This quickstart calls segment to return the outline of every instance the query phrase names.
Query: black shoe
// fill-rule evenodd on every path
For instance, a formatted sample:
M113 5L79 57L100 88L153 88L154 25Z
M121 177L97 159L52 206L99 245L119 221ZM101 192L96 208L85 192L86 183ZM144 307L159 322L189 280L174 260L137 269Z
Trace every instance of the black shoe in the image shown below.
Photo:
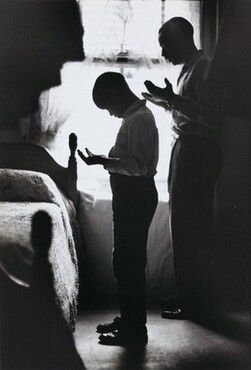
M123 346L129 347L130 346L143 346L147 344L148 340L147 330L148 329L144 328L145 329L137 332L133 332L127 333L120 330L117 330L110 333L102 334L99 337L99 343L104 345Z
M162 318L167 319L179 320L183 320L188 319L188 315L183 311L179 308L174 308L176 309L163 309L161 313Z
M121 317L115 317L113 321L111 323L103 324L98 325L96 329L97 332L103 334L112 332L121 328Z

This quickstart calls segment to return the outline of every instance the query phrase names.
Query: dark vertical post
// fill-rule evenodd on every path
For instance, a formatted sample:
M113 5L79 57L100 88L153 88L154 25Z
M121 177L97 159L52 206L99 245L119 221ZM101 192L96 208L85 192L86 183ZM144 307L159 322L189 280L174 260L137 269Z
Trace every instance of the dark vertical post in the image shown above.
M77 136L73 133L72 132L69 136L69 141L70 155L68 163L68 193L69 197L75 204L76 206L77 200L77 163L76 159L75 154L77 147Z
M161 27L165 22L165 0L161 0Z

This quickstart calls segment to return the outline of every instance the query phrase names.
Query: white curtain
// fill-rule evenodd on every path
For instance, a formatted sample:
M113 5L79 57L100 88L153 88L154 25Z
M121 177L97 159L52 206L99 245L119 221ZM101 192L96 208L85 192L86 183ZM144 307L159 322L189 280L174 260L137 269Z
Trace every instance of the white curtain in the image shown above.
M81 193L79 208L79 220L81 229L85 242L85 254L88 261L89 276L87 278L96 296L104 296L111 297L116 295L116 287L112 269L113 226L112 221L112 207L111 200L107 199L100 199L92 200L83 193ZM149 232L147 251L147 296L149 301L157 301L159 302L169 296L173 295L175 291L171 243L168 222L169 219L168 202L159 202Z

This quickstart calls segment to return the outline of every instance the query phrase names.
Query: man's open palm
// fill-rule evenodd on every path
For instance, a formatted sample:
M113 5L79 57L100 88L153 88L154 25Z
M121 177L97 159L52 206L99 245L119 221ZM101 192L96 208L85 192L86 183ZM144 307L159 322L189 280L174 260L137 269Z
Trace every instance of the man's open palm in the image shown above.
M144 83L147 89L151 95L155 98L160 99L164 101L168 102L169 98L173 96L174 94L172 86L170 82L165 78L165 82L166 86L165 88L161 88L153 84L151 81L147 80Z

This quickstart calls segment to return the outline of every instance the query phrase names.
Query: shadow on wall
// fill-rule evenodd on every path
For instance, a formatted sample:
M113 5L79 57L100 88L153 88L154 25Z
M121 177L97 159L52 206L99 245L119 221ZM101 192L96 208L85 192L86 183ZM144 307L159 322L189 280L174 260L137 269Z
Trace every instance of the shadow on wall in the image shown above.
M250 103L251 93L251 77L250 73L251 51L250 35L251 31L251 2L247 0L218 1L222 22L209 77L224 86L227 92L225 119L222 135L223 161L222 171L219 181L216 194L216 223L217 243L214 255L216 281L223 306L230 310L247 303L248 277L251 255L250 251L251 239L251 230L250 226L251 212L250 188L251 182L250 161L251 155L251 107Z
M86 291L85 302L109 303L114 302L117 292L112 270L112 247L113 243L112 222L112 205L111 200L96 199L92 204L87 203L85 194L81 193L79 209L79 222L85 241L85 267L86 271L84 284ZM159 202L157 209L155 213L149 233L147 252L148 263L147 270L147 296L149 302L160 301L173 293L174 289L174 277L172 259L172 252L168 222L169 217L168 206L167 202Z
M250 225L248 225L250 218L249 214L250 210L250 186L250 178L248 172L248 164L250 161L250 152L251 132L250 121L239 118L232 118L228 117L225 122L222 138L223 160L222 170L216 191L216 213L215 220L216 242L214 254L214 272L215 276L214 281L217 282L218 296L221 305L229 310L244 307L247 294L247 270L248 264L247 262L250 257Z

